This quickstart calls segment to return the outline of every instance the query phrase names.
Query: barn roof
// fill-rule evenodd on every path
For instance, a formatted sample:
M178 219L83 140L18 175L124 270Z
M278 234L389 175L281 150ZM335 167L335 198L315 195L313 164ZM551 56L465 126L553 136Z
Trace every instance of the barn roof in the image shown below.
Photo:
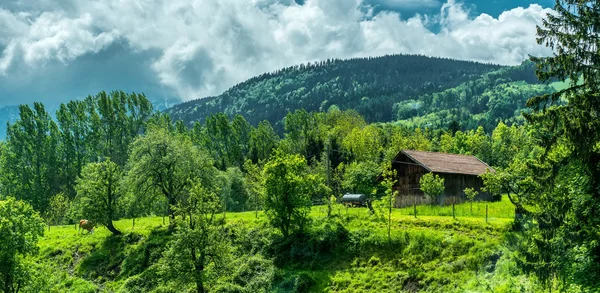
M485 163L474 156L468 155L462 155L443 153L408 150L404 150L400 153L405 155L415 162L431 172L436 173L446 173L472 175L480 175L484 173L489 169L490 171L494 172L495 170Z

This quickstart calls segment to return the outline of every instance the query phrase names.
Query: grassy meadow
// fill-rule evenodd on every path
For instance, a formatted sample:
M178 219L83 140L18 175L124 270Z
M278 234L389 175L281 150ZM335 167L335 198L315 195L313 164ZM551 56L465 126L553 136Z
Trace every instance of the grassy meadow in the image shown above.
M485 220L485 203L473 203L473 214L468 203L455 206L456 220L452 216L452 207L418 206L418 218L413 217L413 208L393 209L391 239L388 239L386 222L370 215L366 208L334 207L332 217L327 218L327 206L316 206L310 211L315 228L288 241L279 239L277 234L268 225L266 217L262 212L221 213L223 228L236 237L230 244L232 255L223 272L211 276L212 292L246 292L249 287L255 292L522 292L535 292L534 282L524 276L515 275L511 269L514 265L506 251L504 243L512 222L512 206L505 198L502 202L487 203L489 215L487 224ZM75 225L50 227L39 244L40 253L33 261L40 269L43 291L60 292L179 292L183 286L188 292L194 289L193 285L161 283L160 257L170 238L167 228L169 218L155 217L135 219L122 219L114 223L124 234L113 237L105 227L97 227L94 233L78 232ZM254 287L238 282L256 282Z

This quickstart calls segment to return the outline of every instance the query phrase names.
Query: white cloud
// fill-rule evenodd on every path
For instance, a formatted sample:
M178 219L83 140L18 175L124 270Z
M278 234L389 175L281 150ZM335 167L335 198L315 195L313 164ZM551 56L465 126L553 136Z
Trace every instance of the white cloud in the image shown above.
M118 0L89 1L77 0L53 0L62 4L51 6L52 0L22 0L11 11L0 9L0 26L8 28L0 31L0 85L8 82L15 71L22 71L23 65L30 70L42 69L48 62L58 62L67 67L77 62L84 56L97 54L118 43L124 43L132 53L153 52L148 70L152 71L158 82L185 100L218 94L229 87L257 74L295 64L329 58L344 58L399 53L412 53L506 64L518 64L529 55L548 55L549 49L537 45L535 41L535 26L549 10L537 5L509 10L496 18L483 14L473 18L461 4L451 0L441 6L439 17L418 16L404 20L395 12L382 12L372 17L364 8L362 0L307 0L304 5L297 5L293 0L159 0L155 1L137 0L126 1ZM442 27L435 33L429 28L432 20ZM414 0L390 0L389 3L412 4ZM32 7L43 7L44 11L26 11Z
M378 2L385 4L390 7L399 8L412 8L412 9L425 7L428 8L433 8L438 7L442 4L437 0L382 0Z

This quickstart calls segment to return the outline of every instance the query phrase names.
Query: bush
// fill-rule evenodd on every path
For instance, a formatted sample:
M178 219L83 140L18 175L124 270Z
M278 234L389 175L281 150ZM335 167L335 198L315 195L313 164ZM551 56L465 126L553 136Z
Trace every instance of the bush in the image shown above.
M302 293L306 292L310 292L311 287L313 287L317 283L313 277L309 274L305 272L300 272L295 278L294 286L293 288L293 292Z
M235 285L242 287L250 292L268 292L271 288L275 273L275 268L272 261L265 259L260 256L251 256L239 265L237 270L234 274L233 279Z
M270 251L275 258L275 264L279 266L300 267L309 267L313 268L317 265L328 261L331 256L341 255L345 254L348 248L348 241L350 238L350 234L346 228L339 222L330 223L326 222L322 227L317 227L310 231L295 234L283 239L274 240Z
M241 286L236 284L227 283L225 284L220 284L215 287L211 292L218 293L238 293L255 292L247 290Z

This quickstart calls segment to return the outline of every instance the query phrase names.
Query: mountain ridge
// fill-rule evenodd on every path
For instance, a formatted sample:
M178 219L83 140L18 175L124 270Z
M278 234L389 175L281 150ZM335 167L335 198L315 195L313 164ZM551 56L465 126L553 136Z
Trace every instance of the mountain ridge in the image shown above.
M509 68L514 68L513 72L497 74L493 78L511 81L523 81L534 84L539 82L535 76L532 67L521 65L525 70L515 67L417 55L387 55L378 57L355 58L346 60L332 59L313 63L301 64L262 74L235 85L219 95L184 102L166 110L174 120L182 120L189 126L196 122L203 122L205 118L220 111L231 117L241 113L253 126L264 119L282 129L281 121L288 112L303 108L308 111L325 111L330 107L335 106L341 109L355 109L370 122L384 122L395 121L396 116L392 108L396 103L456 87L468 81L479 78L485 74Z

